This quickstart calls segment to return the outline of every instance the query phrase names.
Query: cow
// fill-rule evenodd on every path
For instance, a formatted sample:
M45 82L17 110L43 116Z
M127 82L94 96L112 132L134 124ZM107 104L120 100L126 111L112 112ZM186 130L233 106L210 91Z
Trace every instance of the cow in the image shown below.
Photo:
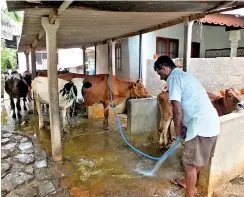
M223 96L213 100L212 101L213 106L215 107L217 111L219 116L227 115L227 114L231 113L236 110L239 110L243 108L243 104L241 102L241 94L237 89L233 88L228 88L230 89L226 89L224 93L222 93Z
M31 87L32 77L30 72L29 71L25 71L23 74L23 76L26 81L28 85L28 99L29 101L33 100L31 94Z
M59 103L59 107L61 108L63 121L63 131L68 134L69 134L69 129L67 128L66 119L66 115L67 115L67 119L70 126L70 118L69 113L67 113L67 111L72 105L75 99L78 102L83 102L82 88L84 87L88 89L92 86L92 84L88 82L84 82L84 78L74 78L70 81L67 81L62 79L58 79L58 83ZM44 127L43 120L40 108L40 104L50 104L49 97L48 82L48 78L46 77L36 77L32 82L31 86L32 86L33 91L36 104L37 111L39 116L39 127L40 129Z
M172 141L171 137L170 128L170 124L173 118L173 115L172 106L168 101L168 94L167 90L158 95L157 97L157 101L159 106L161 117L158 130L159 142L160 148L162 149L166 149L169 147L169 143ZM213 105L216 109L218 113L219 116L225 115L231 113L235 110L237 110L241 108L243 108L243 104L240 101L240 97L239 92L234 89L235 88L232 88L225 90L225 95L223 96L215 95L211 93L207 92L208 95Z
M11 75L6 76L5 83L5 90L9 96L10 98L11 111L12 110L13 110L13 114L12 117L15 118L16 118L15 106L14 99L15 97L17 100L16 104L17 110L17 115L19 118L21 117L20 110L21 112L20 99L23 98L24 105L24 109L25 111L27 110L26 103L26 97L28 93L28 85L24 78L23 78L21 74L20 74L16 71L15 71L11 73Z
M36 76L40 76L47 77L47 70L39 70L36 72ZM68 68L64 68L62 71L61 67L57 72L59 74L63 74L70 73Z
M83 87L83 91L84 103L87 106L91 106L97 103L102 103L104 108L104 116L103 127L106 131L109 127L108 122L109 112L110 96L110 86L109 75L107 74L101 74L97 75L91 75L86 77L85 81L92 83L92 87L90 88ZM111 79L112 87L112 91L113 103L115 107L124 101L129 98L146 98L151 96L147 91L140 80L138 80L135 82L124 81L113 75L110 75Z

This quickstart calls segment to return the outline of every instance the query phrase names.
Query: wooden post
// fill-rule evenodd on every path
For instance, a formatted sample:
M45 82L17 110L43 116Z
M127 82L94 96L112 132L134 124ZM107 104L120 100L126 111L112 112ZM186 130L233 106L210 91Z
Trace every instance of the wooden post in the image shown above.
M86 56L85 51L86 53L86 48L84 47L82 47L83 53L83 74L86 74L86 63L85 65L86 61Z
M189 21L189 17L185 17L187 18L184 18L184 46L183 63L183 71L188 72L189 70L189 66L191 54L191 48L192 32L192 26L194 21Z
M32 72L32 81L36 76L36 52L35 54L36 48L34 47L29 46L31 47L31 58Z
M26 57L26 70L29 71L30 70L29 59L29 53L30 52L26 51L24 53Z
M47 55L48 73L48 77L49 103L50 125L51 130L51 134L52 156L54 160L55 161L60 161L62 158L62 154L61 135L60 131L59 114L59 101L58 84L57 63L57 39L56 34L59 27L60 23L59 19L56 19L55 24L50 24L49 21L48 17L42 17L42 25L46 32L46 37Z
M142 79L142 60L141 59L142 49L141 45L142 47L142 34L140 34L139 37L139 79Z

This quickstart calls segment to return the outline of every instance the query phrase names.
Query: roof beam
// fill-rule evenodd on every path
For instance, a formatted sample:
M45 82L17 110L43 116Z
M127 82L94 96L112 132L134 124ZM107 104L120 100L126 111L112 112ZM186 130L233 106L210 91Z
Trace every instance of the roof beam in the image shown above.
M50 24L54 24L57 17L61 15L69 6L73 1L72 0L70 1L65 1L62 3L58 9L52 9L52 10L49 14L49 22ZM36 47L38 43L43 37L45 35L45 31L43 27L42 28L36 37L34 41L30 44L31 48L36 48ZM27 52L29 52L30 51L30 47L28 47Z

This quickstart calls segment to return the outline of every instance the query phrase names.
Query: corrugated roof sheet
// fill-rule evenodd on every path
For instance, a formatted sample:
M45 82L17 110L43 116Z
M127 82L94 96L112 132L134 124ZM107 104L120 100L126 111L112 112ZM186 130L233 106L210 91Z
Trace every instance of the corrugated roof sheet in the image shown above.
M128 33L133 32L156 25L162 23L170 21L181 17L190 15L191 13L187 12L173 13L168 12L166 13L156 13L134 12L118 12L98 11L75 9L68 9L59 17L60 21L60 26L57 33L57 40L58 48L63 48L80 47L87 44L94 43L122 35ZM41 24L41 17L46 15L47 17L51 9L40 9L36 11L28 9L29 10L25 10L23 28L22 34L18 50L22 51L26 50L27 45L33 42L42 27ZM43 49L45 46L45 37L39 43L37 49Z
M182 22L182 17L197 13L201 13L217 7L223 1L195 1L190 3L188 2L171 2L167 1L155 2L117 2L83 2L83 7L81 7L81 2L74 1L59 17L60 21L60 27L57 33L57 42L58 48L65 48L80 47L91 44L96 43L123 35L139 31L148 28L144 33L152 30L151 26L157 26L159 24L170 23L167 26L177 24L176 22L168 23L174 20L177 20L178 23ZM20 51L25 51L29 45L33 42L39 32L42 28L41 23L41 17L48 16L51 10L51 7L58 7L62 2L50 2L42 1L41 4L36 4L25 2L7 2L8 6L13 10L24 9L25 13L22 34L18 49ZM45 36L38 42L37 50L43 50L45 47ZM158 10L166 10L169 12L153 12L157 7L158 4ZM141 12L135 12L139 10Z

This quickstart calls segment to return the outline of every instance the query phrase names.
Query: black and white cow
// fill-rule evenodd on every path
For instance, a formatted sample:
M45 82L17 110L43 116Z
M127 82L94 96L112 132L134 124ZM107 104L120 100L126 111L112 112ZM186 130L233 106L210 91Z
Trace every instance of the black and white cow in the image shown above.
M83 86L87 88L91 87L92 85L91 83L87 82L83 83L84 78L74 78L70 81L68 81L58 78L58 82L59 102L59 107L61 108L63 120L63 128L64 132L68 132L69 134L69 128L67 127L66 120L66 115L69 124L69 126L71 121L70 118L70 113L67 113L67 109L68 111L72 105L74 101L78 102L82 102L83 100L82 90ZM49 97L48 82L48 78L46 77L36 77L32 82L31 86L33 91L36 104L37 111L39 116L39 128L43 128L44 127L42 114L41 111L40 104L49 104Z

